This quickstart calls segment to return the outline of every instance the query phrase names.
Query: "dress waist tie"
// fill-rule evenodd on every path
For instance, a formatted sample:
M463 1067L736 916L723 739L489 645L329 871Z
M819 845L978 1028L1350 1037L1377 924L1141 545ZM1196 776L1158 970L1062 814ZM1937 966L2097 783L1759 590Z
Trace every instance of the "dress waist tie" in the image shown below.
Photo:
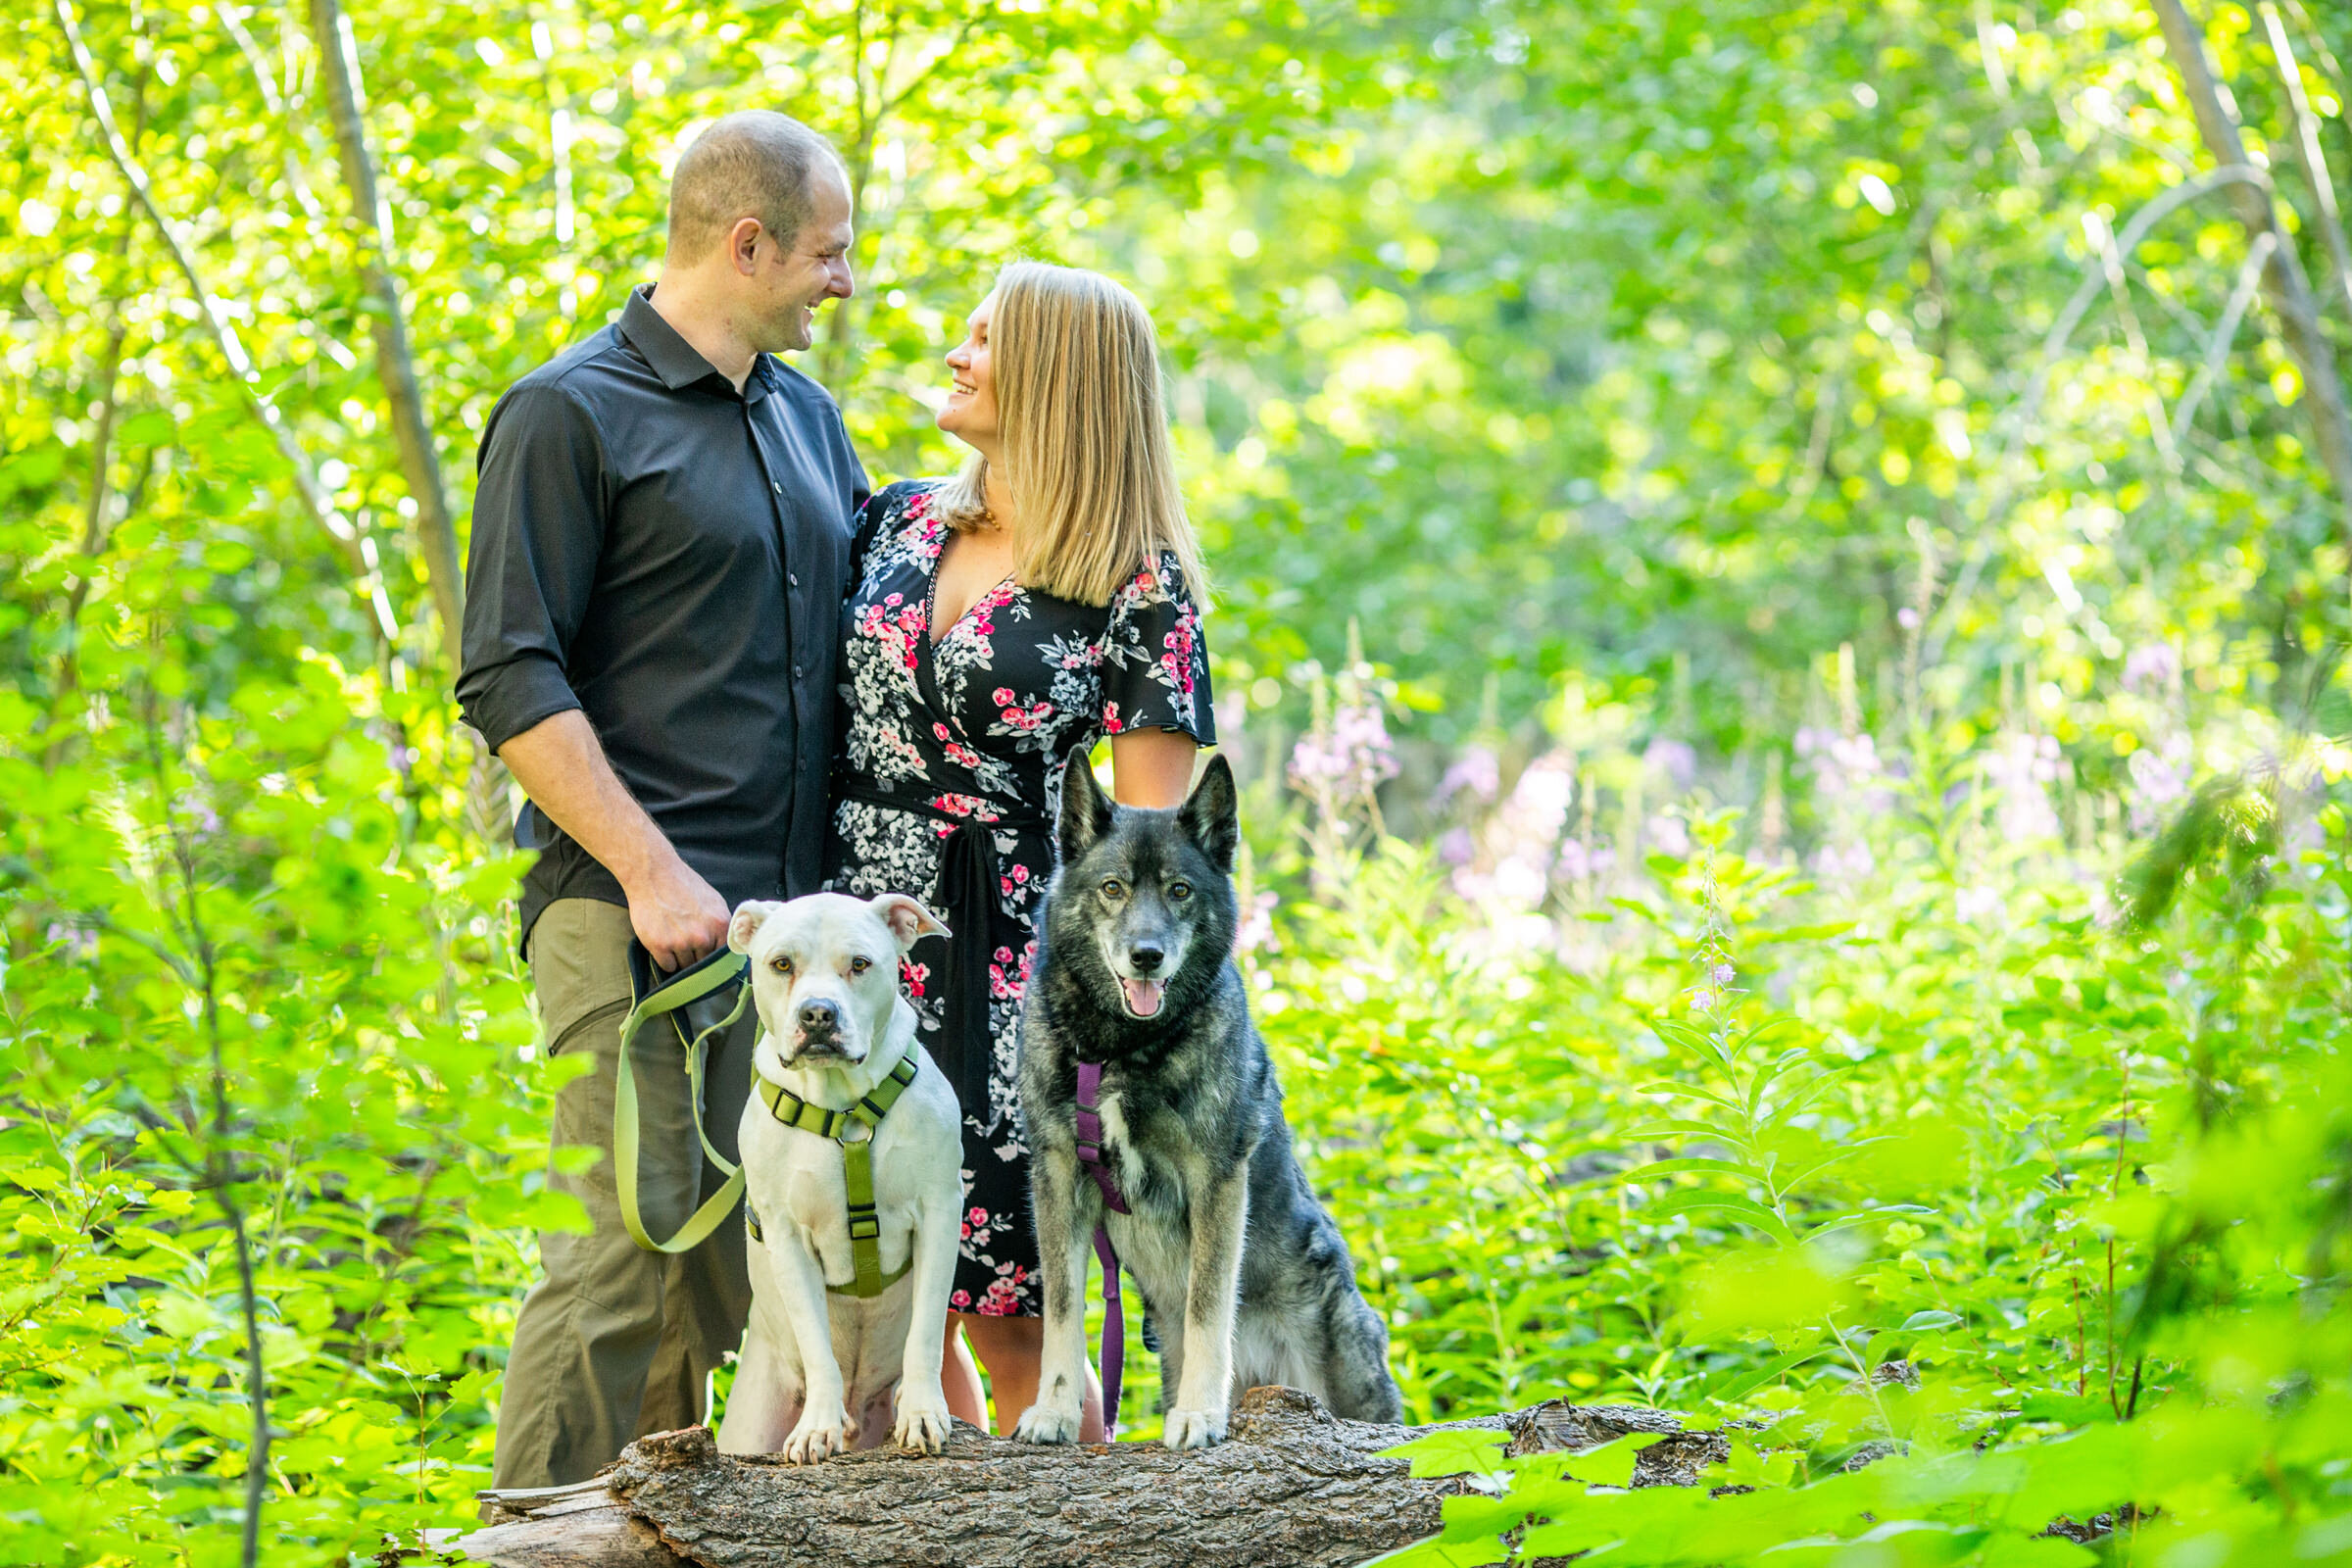
M1050 825L1043 815L1002 813L991 819L949 811L927 801L835 779L833 798L927 817L953 827L944 840L940 883L941 914L950 928L945 975L946 1030L956 1059L939 1063L956 1088L962 1111L985 1125L989 1116L989 1081L994 1040L989 1026L993 917L999 911L1002 877L994 839L997 832L1048 831Z

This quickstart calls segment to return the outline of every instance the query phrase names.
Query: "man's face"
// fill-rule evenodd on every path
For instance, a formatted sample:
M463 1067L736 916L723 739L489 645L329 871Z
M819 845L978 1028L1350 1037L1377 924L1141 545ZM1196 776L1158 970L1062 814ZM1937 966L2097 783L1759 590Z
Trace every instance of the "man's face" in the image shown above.
M854 238L849 186L839 170L821 166L811 172L812 216L798 236L786 243L762 230L758 238L749 291L751 307L748 333L759 352L788 352L809 348L814 338L814 310L827 299L849 299L855 290L848 253Z

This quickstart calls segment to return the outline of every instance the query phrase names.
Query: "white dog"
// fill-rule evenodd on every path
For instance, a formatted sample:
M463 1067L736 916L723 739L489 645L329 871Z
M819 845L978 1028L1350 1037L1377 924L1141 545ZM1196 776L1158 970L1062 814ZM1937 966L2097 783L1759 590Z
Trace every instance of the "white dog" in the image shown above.
M756 1083L741 1125L740 1152L758 1236L747 1248L754 1298L745 1349L717 1440L722 1452L782 1454L793 1463L814 1462L854 1446L874 1447L887 1430L906 1448L938 1452L951 1427L939 1370L962 1207L960 1113L954 1089L915 1040L916 1014L899 991L900 959L919 937L946 929L913 898L890 894L865 902L833 893L783 902L748 901L733 912L728 945L747 955L761 1030L755 1052ZM851 1191L862 1161L870 1174L872 1213L852 1225ZM864 1281L854 1232L864 1242ZM862 1156L849 1147L871 1140Z

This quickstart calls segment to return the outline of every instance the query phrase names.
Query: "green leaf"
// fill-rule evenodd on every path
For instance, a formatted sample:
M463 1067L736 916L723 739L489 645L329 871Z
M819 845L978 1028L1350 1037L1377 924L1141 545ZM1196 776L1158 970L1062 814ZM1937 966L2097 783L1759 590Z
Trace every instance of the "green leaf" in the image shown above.
M1409 1475L1416 1480L1469 1473L1491 1477L1502 1474L1500 1451L1509 1441L1508 1434L1487 1429L1448 1429L1430 1433L1401 1445L1376 1451L1379 1457L1403 1457L1410 1461Z

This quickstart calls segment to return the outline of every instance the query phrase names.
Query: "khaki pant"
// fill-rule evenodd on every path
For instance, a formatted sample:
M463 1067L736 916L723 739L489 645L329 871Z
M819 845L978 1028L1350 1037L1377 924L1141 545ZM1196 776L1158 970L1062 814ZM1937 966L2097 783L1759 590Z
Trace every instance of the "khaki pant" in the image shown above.
M674 1257L636 1248L620 1221L612 1150L618 1033L630 1001L625 954L632 933L625 908L599 901L567 898L548 906L529 934L528 956L551 1056L588 1054L595 1066L557 1095L552 1146L591 1146L603 1156L578 1176L549 1168L549 1186L579 1198L593 1225L589 1233L548 1232L539 1236L544 1277L525 1298L510 1354L496 1436L494 1485L502 1489L564 1485L593 1475L635 1437L705 1421L709 1374L741 1344L751 1302L743 1224L723 1221L701 1246ZM640 1198L646 1228L658 1238L674 1234L700 1200L724 1184L696 1142L683 1053L665 1019L640 1030L631 1052L640 1102ZM740 1117L749 1093L757 1020L749 1008L734 1028L710 1046L705 1125L715 1149L735 1159ZM696 1006L696 1026L711 1019Z

